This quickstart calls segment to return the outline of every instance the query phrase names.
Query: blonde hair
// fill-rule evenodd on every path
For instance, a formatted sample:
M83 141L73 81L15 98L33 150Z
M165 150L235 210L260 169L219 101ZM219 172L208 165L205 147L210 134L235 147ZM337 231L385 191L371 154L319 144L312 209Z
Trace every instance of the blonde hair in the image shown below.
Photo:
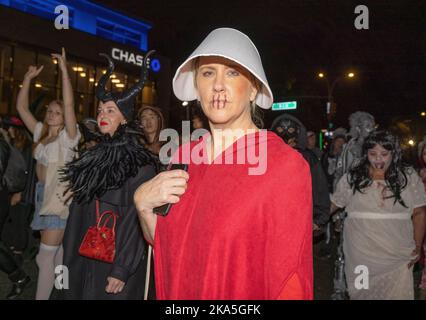
M34 148L34 149L40 144L42 140L48 136L49 130L49 126L47 123L46 118L46 114L43 121L43 126L40 135L40 137L37 143L35 143ZM62 101L60 100L52 100L46 107L46 111L50 104L54 103L60 106L63 112L64 112L64 105ZM63 123L58 132L58 133L64 129L65 125Z

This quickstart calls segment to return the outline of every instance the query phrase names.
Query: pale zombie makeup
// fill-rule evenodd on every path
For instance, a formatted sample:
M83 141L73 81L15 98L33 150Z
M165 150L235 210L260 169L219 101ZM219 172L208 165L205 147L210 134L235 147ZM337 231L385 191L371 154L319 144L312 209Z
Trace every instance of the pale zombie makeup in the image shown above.
M361 124L362 125L358 127L361 135L362 137L366 137L370 134L369 133L373 131L375 127L375 123L370 120L363 120Z
M113 101L109 101L105 103L101 102L99 103L97 119L98 124L100 132L104 134L108 134L113 135L119 126L120 124L124 124L126 122L125 118Z
M239 65L232 61L221 57L200 57L196 80L199 97L204 112L212 123L225 123L238 118L245 112L250 111L249 107L249 103L255 99L257 93L256 89L250 80L252 77L248 71Z
M392 152L384 148L380 145L376 144L373 148L369 149L367 153L368 159L372 168L376 170L378 170L386 172L386 171L389 167L392 161Z
M423 162L426 163L426 147L424 147L423 150L422 154Z

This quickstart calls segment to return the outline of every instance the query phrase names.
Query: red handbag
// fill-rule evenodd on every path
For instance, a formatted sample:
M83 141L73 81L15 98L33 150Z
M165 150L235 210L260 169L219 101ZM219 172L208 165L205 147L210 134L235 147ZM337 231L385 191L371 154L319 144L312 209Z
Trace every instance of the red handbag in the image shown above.
M114 262L115 252L115 229L117 216L114 212L109 210L102 213L102 215L99 214L99 201L96 199L96 211L97 221L96 225L89 228L79 248L79 254L86 257L105 262L110 263ZM112 217L113 221L113 227L111 228L107 226ZM104 217L107 217L102 225L101 224Z

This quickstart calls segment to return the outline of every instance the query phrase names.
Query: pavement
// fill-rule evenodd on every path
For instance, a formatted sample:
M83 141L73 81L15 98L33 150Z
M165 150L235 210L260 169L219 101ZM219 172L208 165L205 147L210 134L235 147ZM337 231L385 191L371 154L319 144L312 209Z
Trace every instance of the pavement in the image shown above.
M323 242L313 246L314 258L314 300L330 300L330 297L333 291L333 281L334 269L335 253L330 258L322 257L324 258L319 257L320 253L320 248ZM36 288L37 274L38 270L34 258L34 250L27 250L24 254L24 262L23 267L26 273L30 276L32 280L30 284L19 298L21 300L34 300L35 296ZM0 272L0 299L3 299L8 293L11 287L11 284L6 275L2 272ZM416 268L414 274L415 284L419 283L421 272L420 268ZM58 299L59 294L55 290L51 298L53 300ZM416 299L419 299L419 290L415 289Z

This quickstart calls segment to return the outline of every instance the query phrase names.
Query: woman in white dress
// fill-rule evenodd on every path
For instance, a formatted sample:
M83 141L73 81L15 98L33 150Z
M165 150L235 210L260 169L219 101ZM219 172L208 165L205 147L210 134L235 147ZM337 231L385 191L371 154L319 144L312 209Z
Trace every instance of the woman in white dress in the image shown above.
M29 66L17 98L17 110L25 125L32 134L35 145L33 155L36 161L36 172L38 181L36 185L35 198L35 209L31 228L40 232L41 237L39 251L36 257L36 262L39 269L36 294L36 300L48 300L54 286L56 266L62 265L63 255L62 243L69 210L63 199L58 196L60 193L57 169L63 166L63 164L72 160L75 154L75 149L81 136L77 125L74 104L74 96L68 69L65 49L62 47L62 54L52 54L52 58L56 59L61 72L63 101L57 100L51 101L46 107L46 114L43 122L38 122L29 109L29 94L32 80L38 76L44 67Z
M396 137L385 131L373 131L363 143L362 156L352 169L340 179L335 192L332 196L332 212L339 208L345 208L348 215L345 221L343 247L345 258L345 272L349 295L351 299L361 300L378 299L414 299L413 266L420 258L421 247L425 232L425 215L426 195L424 186L419 176L413 169L402 164L400 147Z

